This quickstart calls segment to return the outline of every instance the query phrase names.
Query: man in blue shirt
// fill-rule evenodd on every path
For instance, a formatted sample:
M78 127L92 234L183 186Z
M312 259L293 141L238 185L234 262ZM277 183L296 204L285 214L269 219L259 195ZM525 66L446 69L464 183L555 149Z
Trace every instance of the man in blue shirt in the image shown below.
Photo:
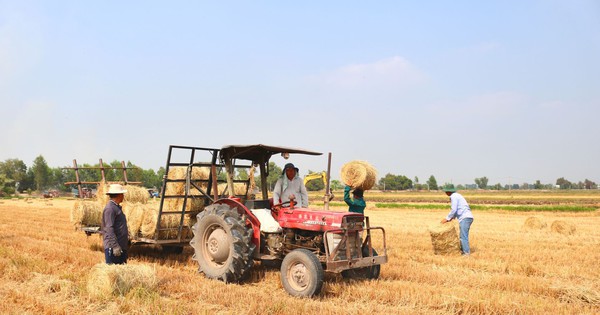
M454 187L452 186L443 189L446 195L450 197L451 205L451 209L447 217L441 220L441 223L449 222L455 218L458 220L460 229L460 238L462 254L467 256L470 255L469 238L469 233L470 227L473 221L473 216L470 207L465 199L461 194L457 193Z
M106 194L109 195L110 199L103 211L102 222L101 226L103 238L103 245L105 253L106 264L126 264L128 256L128 248L129 240L127 222L126 217L122 210L121 204L124 199L124 193L127 192L120 184L111 184Z

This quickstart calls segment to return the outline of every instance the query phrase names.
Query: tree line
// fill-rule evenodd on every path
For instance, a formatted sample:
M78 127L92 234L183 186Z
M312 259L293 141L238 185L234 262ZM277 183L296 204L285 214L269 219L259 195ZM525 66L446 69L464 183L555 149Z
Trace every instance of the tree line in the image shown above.
M0 196L12 195L17 191L20 193L37 191L41 192L48 189L54 189L64 192L70 192L75 186L66 185L65 182L76 182L75 170L65 167L49 167L43 155L38 155L29 168L21 159L8 159L0 163ZM599 185L588 179L577 182L572 182L562 177L557 179L555 184L543 183L538 179L533 183L511 184L503 185L499 183L490 185L488 178L484 177L475 178L473 184L460 184L455 187L460 190L473 189L508 190L525 189L597 189ZM430 176L425 182L421 183L418 177L411 179L404 175L397 175L388 173L377 181L374 189L384 190L437 190L451 183L438 184L434 175ZM127 181L132 182L140 182L142 186L160 190L165 172L165 167L160 167L156 172L152 169L144 169L128 161L126 165L127 169ZM124 176L121 162L116 160L104 165L104 173L106 181L124 181ZM101 169L85 169L91 167L100 168L99 164L84 164L80 166L79 173L80 181L101 181ZM267 185L271 191L282 173L282 168L270 161L268 167ZM307 191L316 191L325 189L322 180L313 180L306 183ZM331 190L339 190L344 188L344 184L338 180L332 180L330 184ZM237 179L248 179L249 175L246 170L239 170L236 175ZM89 188L94 189L96 185L83 185ZM224 179L224 173L219 173L219 179ZM314 173L310 169L308 173Z

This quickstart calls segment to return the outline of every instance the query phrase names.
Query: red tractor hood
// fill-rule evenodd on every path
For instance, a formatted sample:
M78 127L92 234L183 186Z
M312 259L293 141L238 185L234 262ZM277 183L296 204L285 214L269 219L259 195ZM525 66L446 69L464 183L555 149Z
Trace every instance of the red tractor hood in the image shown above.
M337 212L316 210L312 210L304 208L288 209L290 208L283 208L277 212L279 213L273 213L275 218L279 223L282 228L291 228L315 231L324 231L340 229L343 217L350 217L355 220L351 221L363 221L364 217L362 214L349 212Z

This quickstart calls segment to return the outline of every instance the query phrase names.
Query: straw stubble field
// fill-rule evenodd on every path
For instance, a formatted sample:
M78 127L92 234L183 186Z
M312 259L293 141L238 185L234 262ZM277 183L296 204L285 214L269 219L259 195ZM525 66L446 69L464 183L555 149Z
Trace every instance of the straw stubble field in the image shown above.
M373 225L386 227L389 263L381 267L381 278L376 281L345 280L335 275L327 275L322 294L314 299L300 299L289 296L280 285L278 270L256 266L248 283L230 284L208 280L198 273L190 248L186 248L183 254L163 254L159 249L149 246L132 247L130 265L151 265L156 271L158 286L153 290L135 289L123 296L98 298L88 292L87 282L94 265L104 261L99 238L76 231L70 223L69 215L73 200L42 201L3 200L0 204L0 296L0 314L80 314L84 313L105 314L123 313L140 314L306 314L313 313L332 314L363 313L404 314L454 314L458 313L501 314L592 314L600 312L600 228L600 212L594 211L577 213L555 212L512 212L500 210L476 211L471 233L472 255L467 258L456 255L434 255L428 227L437 222L448 212L442 203L439 209L377 208L370 206L367 211ZM549 226L556 220L566 221L576 227L576 232L570 236L553 232ZM547 225L540 229L524 229L524 222L534 215ZM341 206L333 210L344 211Z

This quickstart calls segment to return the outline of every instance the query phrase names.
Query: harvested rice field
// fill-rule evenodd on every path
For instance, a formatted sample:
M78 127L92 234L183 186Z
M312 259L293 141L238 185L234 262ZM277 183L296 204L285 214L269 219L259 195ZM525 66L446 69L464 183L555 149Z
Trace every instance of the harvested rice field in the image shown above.
M473 206L475 219L471 229L471 257L463 257L456 253L435 255L429 228L448 213L447 197L441 193L420 192L404 193L377 193L368 191L365 195L368 207L366 211L372 225L386 228L389 263L382 266L380 278L374 281L346 280L337 275L327 273L322 293L316 298L302 299L289 296L282 287L278 270L256 265L248 281L242 284L228 284L206 279L198 272L189 247L180 254L165 252L155 246L136 246L131 249L129 264L139 271L133 286L121 292L98 293L98 264L105 261L100 240L96 235L88 236L74 228L70 218L75 200L3 199L0 203L0 284L0 314L346 314L600 314L600 194L596 192L552 192L535 194L530 192L468 193L463 194ZM331 210L344 211L342 192L337 192ZM311 206L322 209L322 197L311 193Z

